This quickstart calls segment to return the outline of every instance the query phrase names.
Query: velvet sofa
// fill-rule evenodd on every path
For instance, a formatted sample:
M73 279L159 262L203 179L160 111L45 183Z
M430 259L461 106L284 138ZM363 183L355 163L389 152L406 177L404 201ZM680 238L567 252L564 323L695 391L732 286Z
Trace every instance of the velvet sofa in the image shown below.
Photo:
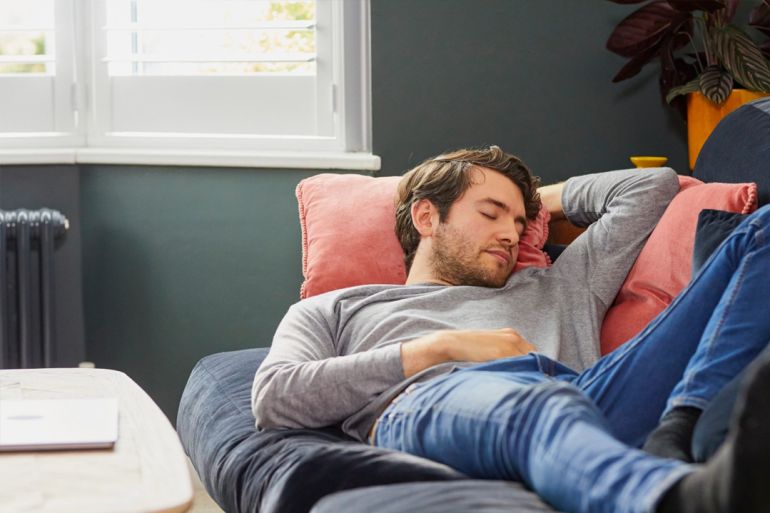
M254 374L267 351L266 347L214 354L203 358L193 369L179 406L177 429L183 445L209 494L228 513L301 513L377 512L388 513L417 511L450 513L471 511L478 512L534 513L554 510L518 483L470 479L451 468L409 455L372 447L350 439L333 427L317 430L256 430L250 407L250 390ZM703 147L694 174L704 182L757 183L759 204L768 203L770 195L770 98L742 107L723 120ZM722 399L703 415L695 444L706 454L717 446L723 435L734 392L727 391Z

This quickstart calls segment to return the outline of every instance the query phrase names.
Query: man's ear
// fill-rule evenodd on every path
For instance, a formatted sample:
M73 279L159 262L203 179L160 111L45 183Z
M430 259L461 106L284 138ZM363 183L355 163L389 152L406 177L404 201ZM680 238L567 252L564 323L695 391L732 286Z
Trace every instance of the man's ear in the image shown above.
M427 237L432 235L438 224L439 220L439 215L438 210L434 204L428 199L421 199L411 205L411 215L413 224L418 232L423 237Z

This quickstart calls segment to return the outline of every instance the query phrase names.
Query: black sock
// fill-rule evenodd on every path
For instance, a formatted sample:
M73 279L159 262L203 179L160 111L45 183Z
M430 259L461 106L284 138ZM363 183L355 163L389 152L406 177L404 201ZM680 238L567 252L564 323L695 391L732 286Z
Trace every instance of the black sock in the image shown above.
M748 369L739 394L726 441L708 463L679 481L666 493L657 508L657 513L764 513L770 509L770 430L770 349L764 352Z
M674 408L664 416L659 424L648 437L641 450L660 457L677 459L687 462L692 462L691 447L693 431L696 423L702 412L699 408L684 406Z

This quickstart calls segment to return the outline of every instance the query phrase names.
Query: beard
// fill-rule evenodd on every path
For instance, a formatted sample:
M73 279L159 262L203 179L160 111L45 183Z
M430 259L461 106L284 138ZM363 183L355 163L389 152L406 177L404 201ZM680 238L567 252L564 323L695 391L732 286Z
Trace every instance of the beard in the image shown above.
M458 230L449 226L445 223L440 223L433 240L431 259L432 270L435 276L454 285L461 285L499 288L504 285L513 270L495 265L486 268L480 260L482 250L469 240Z

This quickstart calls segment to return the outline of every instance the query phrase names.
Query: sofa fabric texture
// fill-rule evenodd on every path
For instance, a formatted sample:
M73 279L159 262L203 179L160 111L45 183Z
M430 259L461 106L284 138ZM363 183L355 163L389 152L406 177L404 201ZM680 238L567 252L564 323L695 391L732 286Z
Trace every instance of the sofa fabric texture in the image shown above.
M710 209L704 209L699 213L698 220L695 232L695 237L692 255L692 274L694 277L703 266L711 255L729 235L745 218L747 214L742 214L720 210Z
M556 511L533 494L525 490L519 483L478 480L464 480L451 482L414 483L372 487L333 494L323 499L312 509L310 513L402 513L406 512L425 513L522 513L551 512Z

